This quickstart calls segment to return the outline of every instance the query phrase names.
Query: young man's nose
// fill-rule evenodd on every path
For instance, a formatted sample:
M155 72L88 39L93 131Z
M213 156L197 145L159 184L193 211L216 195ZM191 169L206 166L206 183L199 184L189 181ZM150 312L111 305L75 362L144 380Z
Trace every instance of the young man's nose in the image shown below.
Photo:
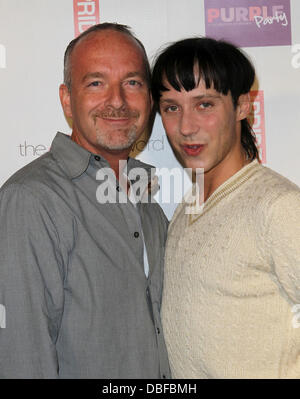
M180 133L185 136L188 136L196 133L198 129L198 126L196 122L192 112L188 110L184 110L182 113L180 121Z

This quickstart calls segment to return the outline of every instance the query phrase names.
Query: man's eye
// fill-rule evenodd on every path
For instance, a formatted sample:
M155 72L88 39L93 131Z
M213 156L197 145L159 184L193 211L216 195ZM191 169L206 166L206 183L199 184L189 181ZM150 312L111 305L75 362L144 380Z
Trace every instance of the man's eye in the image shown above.
M101 82L99 81L94 81L90 83L87 85L90 87L96 87L100 86Z
M205 102L203 104L202 102L199 106L200 108L205 109L209 108L213 105L211 103Z
M164 111L167 112L175 112L179 109L178 108L176 105L173 105L165 107Z
M140 86L142 85L141 82L140 82L136 80L129 80L128 83L129 86Z

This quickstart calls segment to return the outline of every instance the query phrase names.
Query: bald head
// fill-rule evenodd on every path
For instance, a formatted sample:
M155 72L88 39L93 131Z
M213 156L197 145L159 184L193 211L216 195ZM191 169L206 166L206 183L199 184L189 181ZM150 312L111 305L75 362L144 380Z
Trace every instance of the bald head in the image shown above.
M112 38L117 33L121 35L130 42L131 40L133 47L138 52L140 51L142 55L145 67L145 73L146 81L150 87L150 80L151 76L150 67L146 52L144 47L142 43L137 39L128 26L115 23L101 23L93 26L71 41L68 46L65 52L64 59L64 84L67 86L68 90L71 90L72 75L72 69L73 65L72 60L72 55L75 49L82 42L98 34L98 35L103 34L102 37L105 38L109 37L111 34Z

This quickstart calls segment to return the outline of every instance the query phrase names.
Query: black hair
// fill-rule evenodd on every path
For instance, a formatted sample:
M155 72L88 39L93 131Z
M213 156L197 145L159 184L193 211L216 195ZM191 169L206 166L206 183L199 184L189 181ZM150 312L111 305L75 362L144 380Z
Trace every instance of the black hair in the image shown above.
M165 79L175 90L180 91L183 87L187 92L198 86L200 79L204 80L206 88L213 87L216 91L224 95L231 94L234 107L237 106L240 95L248 93L250 90L255 78L255 70L249 59L244 55L240 49L230 43L224 41L207 38L196 37L182 40L172 44L162 51L158 56L153 67L151 87L153 99L159 111L158 105L161 96L161 92L169 90L162 84ZM246 117L241 122L241 143L249 159L259 159L255 136ZM195 67L199 73L195 74Z
M147 56L146 51L141 41L134 35L129 26L116 23L105 22L92 26L88 29L82 33L70 42L65 51L64 58L64 83L67 87L70 92L71 88L71 67L70 63L71 55L76 45L84 38L92 33L107 30L111 30L119 32L124 34L134 39L141 48L144 60L146 73L146 80L150 87L151 74L149 62Z

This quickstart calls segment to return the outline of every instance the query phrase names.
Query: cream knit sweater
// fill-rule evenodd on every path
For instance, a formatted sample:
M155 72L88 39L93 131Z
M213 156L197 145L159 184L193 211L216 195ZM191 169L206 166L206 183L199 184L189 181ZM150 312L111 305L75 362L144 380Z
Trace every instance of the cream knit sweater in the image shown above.
M179 205L170 224L166 253L165 276L162 311L162 320L173 378L300 378L300 327L300 309L295 313L291 312L293 305L300 304L300 189L285 178L253 161L221 185L206 202L202 213L197 215L185 215L185 204Z

